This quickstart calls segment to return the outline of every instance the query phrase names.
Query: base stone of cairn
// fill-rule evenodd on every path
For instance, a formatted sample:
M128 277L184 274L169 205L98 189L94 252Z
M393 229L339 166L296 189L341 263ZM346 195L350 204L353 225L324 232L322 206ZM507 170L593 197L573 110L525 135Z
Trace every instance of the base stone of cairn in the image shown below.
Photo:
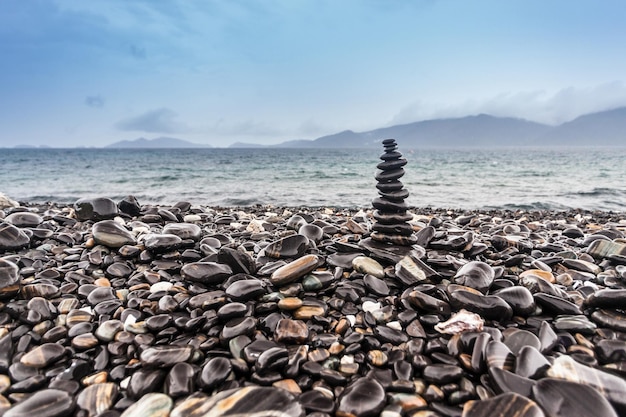
M417 240L412 227L408 222L413 218L411 214L407 212L408 206L405 201L409 194L400 179L405 173L403 167L408 163L397 150L397 144L395 139L387 139L382 141L384 152L379 159L383 161L376 166L380 170L376 175L378 193L380 197L375 198L371 203L375 209L373 216L376 221L373 227L373 231L369 238L361 241L362 246L371 251L373 255L395 261L409 253L413 249L412 245L416 244Z

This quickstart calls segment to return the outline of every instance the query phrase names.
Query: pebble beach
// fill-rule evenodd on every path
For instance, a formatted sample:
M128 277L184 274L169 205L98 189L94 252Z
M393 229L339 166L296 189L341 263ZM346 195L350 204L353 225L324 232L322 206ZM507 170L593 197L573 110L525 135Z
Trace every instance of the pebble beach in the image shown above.
M106 416L110 417L259 416L414 417L611 417L626 414L626 218L620 213L593 211L468 211L410 207L405 200L409 193L400 180L407 164L393 139L385 139L376 177L378 194L370 208L354 209L256 206L232 208L201 206L183 200L170 206L142 204L132 194L117 202L107 197L83 198L70 205L18 203L0 194L0 414L6 417Z
M626 220L623 213L583 212L468 211L409 208L416 243L401 250L361 244L370 236L375 221L371 207L355 210L271 207L213 208L181 202L171 206L146 206L129 197L117 202L104 197L77 201L74 205L16 203L6 199L0 214L0 412L5 416L216 416L220 415L257 416L617 416L626 413Z

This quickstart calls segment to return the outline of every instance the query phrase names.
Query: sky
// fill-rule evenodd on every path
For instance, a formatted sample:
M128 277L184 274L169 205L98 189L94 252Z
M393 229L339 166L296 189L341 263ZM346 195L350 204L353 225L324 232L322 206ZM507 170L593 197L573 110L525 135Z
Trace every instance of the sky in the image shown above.
M556 125L583 114L626 106L626 2L619 0L314 0L0 0L0 147L23 145L63 147L102 146L121 140L167 136L220 147L239 142L270 144L295 139L311 139L349 129L359 131L435 118L460 117L482 113L519 118Z

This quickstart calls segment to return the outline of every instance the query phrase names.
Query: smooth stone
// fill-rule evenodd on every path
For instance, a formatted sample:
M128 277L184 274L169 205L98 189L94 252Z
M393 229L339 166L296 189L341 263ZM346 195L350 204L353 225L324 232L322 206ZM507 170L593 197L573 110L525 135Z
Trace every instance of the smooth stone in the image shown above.
M515 357L508 347L504 343L493 340L486 344L485 357L489 368L498 368L508 370L512 370L514 365Z
M369 274L375 277L380 279L384 278L385 274L384 269L380 263L373 259L368 257L363 256L359 256L354 258L352 262L352 267L358 272L365 274Z
M206 389L211 390L225 382L231 373L232 371L231 361L223 357L216 357L209 360L203 367L199 377L200 385Z
M264 251L267 256L280 259L287 258L296 258L303 255L308 247L309 243L309 239L305 236L296 234L281 239L270 244L264 248Z
M414 233L412 226L408 224L398 224L388 225L380 223L377 223L372 226L372 230L373 230L382 234L391 235L410 236Z
M309 330L305 322L300 320L282 319L278 323L274 335L275 340L280 343L295 344L303 343L309 339Z
M374 417L379 415L385 405L386 401L385 391L379 382L373 379L363 377L356 380L352 383L343 391L338 400L338 405L335 416L340 417L350 417L354 416L365 417Z
M174 250L178 248L183 242L181 238L173 234L156 234L154 233L146 235L143 242L146 249L154 253L162 253Z
M106 342L110 342L114 339L115 335L122 331L124 328L124 324L119 320L114 319L112 320L108 320L99 325L96 329L94 333L96 337L102 341Z
M170 370L166 377L164 385L165 385L165 391L171 398L177 398L191 394L194 390L194 379L195 371L191 364L182 362L174 365Z
M550 378L546 378L539 381L532 389L532 396L537 403L545 410L550 417L617 417L618 415L607 400L597 391L591 387L572 382Z
M426 366L423 370L423 376L426 381L432 382L438 384L445 384L453 382L459 380L463 375L463 369L459 366L443 364L434 364Z
M140 399L125 410L121 415L121 417L168 417L173 406L173 399L166 395L161 393L147 393L140 398Z
M383 212L375 210L372 215L377 222L382 224L389 225L399 224L407 222L413 219L413 215L409 212L391 213ZM384 184L378 184L377 187L378 187ZM402 185L400 182L400 188Z
M145 365L155 367L168 367L180 362L188 362L192 357L195 349L191 346L184 346L168 345L166 346L158 346L150 347L141 352L140 359Z
M613 308L618 309L626 307L626 289L601 289L593 293L586 298L585 303L588 307L599 308L606 308L610 309Z
M22 228L27 227L31 228L35 228L40 225L43 221L42 217L35 213L27 212L17 212L9 215L3 220L6 222L12 224L17 227Z
M217 284L221 283L233 274L232 269L227 265L214 262L196 262L192 263L186 264L181 268L181 277L186 280L194 282L198 282L206 284Z
M35 393L31 396L16 404L4 413L4 417L59 417L71 415L75 407L75 403L74 399L68 392L55 389L45 389Z
M516 360L514 373L520 376L528 378L535 379L542 377L551 365L549 361L544 357L538 349L532 346L523 346L519 351Z
M17 250L25 247L30 244L30 238L21 230L15 226L7 223L0 223L0 252Z
M399 213L406 212L409 207L406 202L402 201L403 202L397 202L377 197L373 200L372 204L374 208L382 212Z
M303 407L310 413L318 412L323 413L332 414L335 408L335 404L332 398L330 398L321 392L317 390L312 390L304 392L298 398Z
M453 277L453 281L458 284L461 285L476 289L484 294L486 293L493 282L495 275L494 269L489 265L480 261L471 261L460 268Z
M239 302L243 302L254 299L266 293L267 291L265 283L263 281L252 278L237 281L228 286L225 291L226 295L230 297L231 299Z
M170 417L196 417L205 416L218 417L225 416L242 417L246 416L305 417L305 411L303 407L293 394L280 388L259 386L250 386L242 388L238 388L220 392L208 398L195 394L179 403L171 412Z
M279 371L281 369L288 363L289 359L289 354L286 348L279 347L273 347L266 350L259 355L256 361L256 366L258 371L263 372L275 370Z
M393 345L399 345L408 341L409 339L408 335L403 332L399 330L394 329L387 326L376 326L374 329L374 333L378 340L384 343L390 343Z
M408 302L414 307L428 312L438 313L446 316L450 316L451 312L451 308L449 304L444 301L429 295L420 291L411 291L407 297Z
M118 386L113 383L98 383L87 387L81 391L77 398L77 406L83 410L86 410L89 416L96 416L110 409L114 403L118 394Z
M427 267L421 260L408 256L404 256L395 266L395 277L407 286L415 285L428 280L428 277L426 273Z
M611 362L626 361L626 341L620 340L614 340L604 339L597 342L595 349L601 359L607 362Z
M495 295L481 295L462 289L457 289L450 294L450 302L457 308L462 308L480 315L484 318L490 320L505 321L511 318L513 314L512 308L501 298Z
M463 407L462 417L545 417L544 413L537 403L523 396L516 393L505 393L483 400L471 400L466 402Z
M525 397L530 397L532 390L536 383L534 380L516 374L507 370L495 367L489 367L488 372L492 387L497 394L512 392L516 393Z
M319 259L317 255L310 254L297 259L279 268L273 272L270 278L270 282L275 285L281 286L292 282L300 278L316 269L319 263Z
M542 321L540 327L538 337L540 341L540 351L545 354L554 348L558 342L558 336L547 321Z
M229 340L241 335L251 335L254 331L256 327L257 323L257 319L253 317L241 317L239 318L235 318L230 320L224 325L220 334L220 339L225 340Z
M596 275L602 272L602 268L595 264L591 262L586 261L579 259L563 259L562 264L568 268Z
M399 159L384 161L380 163L376 166L378 170L379 169L383 171L387 171L400 168L406 165L408 162L407 160L403 158L399 158Z
M46 343L36 347L21 357L20 362L26 366L36 368L43 368L61 359L66 353L65 347L55 343Z
M113 289L109 287L98 287L91 291L87 297L87 301L90 305L94 306L105 301L118 299L113 293Z
M127 263L123 262L116 262L107 267L106 272L107 276L114 278L127 278L135 271Z
M197 224L189 223L169 223L164 226L162 233L167 234L172 234L177 236L184 240L186 239L190 239L194 241L199 241L202 235L202 229Z
M622 313L618 310L600 309L595 311L591 315L591 319L595 322L601 326L607 327L622 332L626 332L626 314Z
M78 200L74 204L74 208L76 217L79 221L92 220L96 221L101 220L110 219L114 217L118 214L118 209L114 201L108 198L99 197L97 198L87 198Z
M140 215L141 207L137 199L133 195L128 195L118 203L118 210L122 213L124 213L132 217L136 217Z
M0 259L0 294L5 293L3 292L10 293L17 290L16 286L20 287L19 286L20 279L19 274L19 269L17 265L10 261L4 259Z
M531 315L536 310L536 304L532 294L527 288L520 286L513 286L496 291L493 295L496 295L501 298L510 305L513 310L513 314L524 317Z
M389 287L384 280L378 278L370 274L366 274L363 278L363 281L367 289L371 292L379 296L387 296L391 293Z
M314 271L302 278L302 287L304 291L317 291L326 288L334 282L335 278L333 274L329 271Z
M586 334L593 334L598 326L589 320L586 316L582 315L565 315L563 316L558 316L553 322L554 327L558 330L572 332L576 332Z
M398 168L396 169L388 170L376 172L375 178L377 181L382 183L391 181L396 180L402 177L405 173L404 168Z
M94 224L92 227L92 234L96 243L112 248L119 248L125 245L133 245L137 242L131 232L127 230L124 226L113 220L104 220Z
M578 306L573 303L553 295L540 293L534 294L534 298L537 304L541 306L543 310L556 315L579 315L583 313Z
M560 379L588 386L593 388L606 397L615 407L620 413L626 413L626 381L618 376L578 363L568 355L563 355L556 358L546 373L550 377Z
M590 255L595 258L606 258L610 257L614 255L626 256L626 243L609 241L609 240L598 239L592 242L588 247L586 252Z
M306 224L301 226L298 230L298 234L302 235L315 242L320 242L324 236L324 232L322 228L314 224Z
M503 342L511 351L516 357L523 347L532 347L536 349L541 349L541 343L538 337L534 334L527 330L517 329L511 328L504 331L503 334L504 338Z
M229 265L234 273L253 274L256 272L256 267L254 259L245 251L233 249L229 247L221 247L218 252L217 257L218 263Z

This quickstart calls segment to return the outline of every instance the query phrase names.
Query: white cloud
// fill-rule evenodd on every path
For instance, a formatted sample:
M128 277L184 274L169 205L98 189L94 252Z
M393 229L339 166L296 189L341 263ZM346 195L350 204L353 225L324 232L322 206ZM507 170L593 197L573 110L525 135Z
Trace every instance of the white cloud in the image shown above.
M119 130L126 131L138 131L154 133L184 133L189 131L189 128L184 124L177 121L177 113L167 108L161 108L149 111L140 115L119 121L116 126Z
M424 101L416 101L402 109L393 117L389 124L409 123L421 120L440 118L463 117L469 115L484 113L495 116L508 117L517 117L539 122L555 125L572 120L580 115L597 112L619 107L626 106L626 85L620 81L615 81L587 88L567 87L552 93L544 90L509 93L502 93L490 98L480 100L476 99L453 105L447 105L443 103L428 103Z

